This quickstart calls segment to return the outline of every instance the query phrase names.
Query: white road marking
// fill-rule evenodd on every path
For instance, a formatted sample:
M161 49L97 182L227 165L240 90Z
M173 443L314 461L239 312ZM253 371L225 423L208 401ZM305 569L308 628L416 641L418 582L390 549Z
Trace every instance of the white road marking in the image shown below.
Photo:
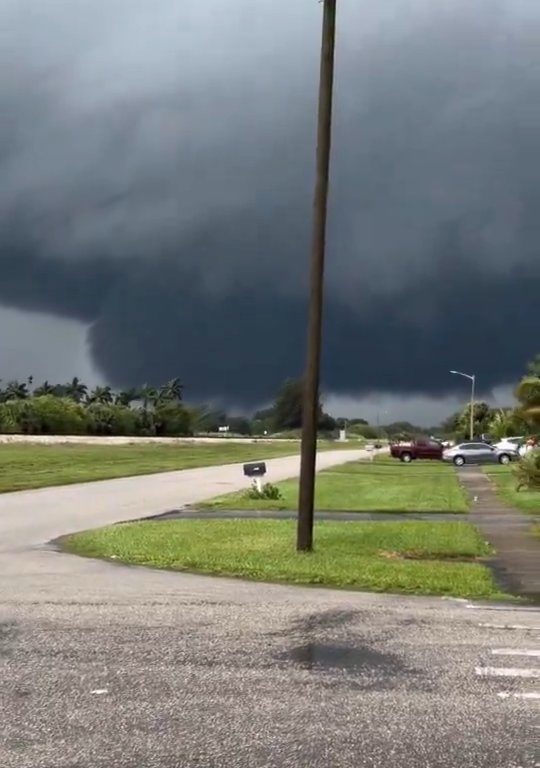
M509 668L487 667L475 667L475 673L479 676L490 677L488 676L497 677L506 677L529 678L540 678L540 669L522 668Z
M535 626L515 624L516 625L507 624L483 623L479 623L478 626L484 628L497 629L514 630L533 631L540 632L540 626Z
M504 699L510 698L514 698L528 700L540 700L540 692L513 693L507 692L502 692L497 694L498 697Z
M501 649L494 649L490 652L494 655L511 656L539 657L540 657L540 650L536 649L516 649L505 648Z
M107 694L109 690L105 689L96 689L91 691L91 694L96 695L100 695Z

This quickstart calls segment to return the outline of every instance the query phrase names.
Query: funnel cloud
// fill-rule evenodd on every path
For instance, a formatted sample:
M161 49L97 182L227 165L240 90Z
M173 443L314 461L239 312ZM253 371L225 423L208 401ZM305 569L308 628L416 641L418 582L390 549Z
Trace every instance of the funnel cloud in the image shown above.
M0 306L86 323L93 362L103 378L120 387L182 376L187 396L250 406L269 399L284 378L299 374L303 366L315 143L315 126L321 7L315 0L181 0L163 0L157 5L141 0L0 0L0 114ZM376 391L407 395L443 396L454 386L449 368L474 369L486 391L516 379L537 350L540 285L540 51L540 8L535 0L440 0L390 0L386 3L340 0L334 138L328 244L323 386L335 396L360 396Z

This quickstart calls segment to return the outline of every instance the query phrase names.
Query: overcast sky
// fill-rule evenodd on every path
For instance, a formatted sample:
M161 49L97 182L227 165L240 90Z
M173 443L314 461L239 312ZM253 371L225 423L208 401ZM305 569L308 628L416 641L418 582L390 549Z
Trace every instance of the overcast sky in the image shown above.
M249 407L267 401L284 378L300 373L303 362L306 272L309 250L321 5L313 0L160 0L160 4L139 0L0 0L0 308L0 378L7 379L27 371L42 379L80 375L122 386L181 376L192 399L217 399ZM534 0L441 0L340 0L323 386L340 403L368 407L376 394L413 411L441 412L463 394L448 368L475 370L485 393L515 382L538 347L540 151L540 5Z

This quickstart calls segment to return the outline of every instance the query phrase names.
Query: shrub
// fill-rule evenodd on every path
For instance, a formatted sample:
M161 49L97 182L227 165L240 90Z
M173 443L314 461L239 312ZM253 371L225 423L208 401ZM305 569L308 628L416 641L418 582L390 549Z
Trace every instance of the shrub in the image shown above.
M81 434L86 432L88 423L88 417L83 407L69 398L60 398L49 395L44 395L24 402L27 407L26 417L27 421L27 432L32 432L38 434Z
M179 403L167 402L156 406L154 413L154 419L156 435L161 436L180 436L191 435L193 431L193 413L183 405Z
M249 499L256 499L278 500L283 497L279 488L271 483L265 483L260 491L255 481L254 482L250 489L246 492Z
M92 403L87 407L86 412L88 416L88 430L90 434L99 435L135 435L139 433L139 418L137 412L125 406L105 403Z
M536 449L526 454L514 467L514 473L517 480L517 490L524 488L532 490L540 489L540 449Z
M7 434L15 434L20 433L21 429L18 419L18 415L13 407L16 401L10 401L5 403L0 403L0 433Z
M87 431L88 420L84 408L68 398L60 398L49 395L45 395L23 400L12 400L2 404L0 408L0 431L6 433L38 434L83 434Z

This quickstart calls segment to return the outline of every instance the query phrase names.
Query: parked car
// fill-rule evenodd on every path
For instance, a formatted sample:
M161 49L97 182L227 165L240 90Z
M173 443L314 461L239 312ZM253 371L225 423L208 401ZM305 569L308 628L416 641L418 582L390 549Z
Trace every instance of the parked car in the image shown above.
M494 463L507 464L520 458L517 448L515 447L500 449L485 443L479 442L465 442L448 449L444 450L442 458L447 462L452 462L457 466L462 466L466 464L485 464Z
M526 453L538 446L538 438L536 437L513 436L504 438L496 444L496 447L501 450L513 449L517 449L520 456L525 456Z
M519 452L525 440L524 436L513 436L511 437L506 437L494 444L494 447L500 450L516 450Z
M420 459L441 460L443 453L443 446L439 441L425 438L421 438L411 442L401 443L395 443L390 446L390 453L392 457L399 459L405 463L409 463L414 460Z

